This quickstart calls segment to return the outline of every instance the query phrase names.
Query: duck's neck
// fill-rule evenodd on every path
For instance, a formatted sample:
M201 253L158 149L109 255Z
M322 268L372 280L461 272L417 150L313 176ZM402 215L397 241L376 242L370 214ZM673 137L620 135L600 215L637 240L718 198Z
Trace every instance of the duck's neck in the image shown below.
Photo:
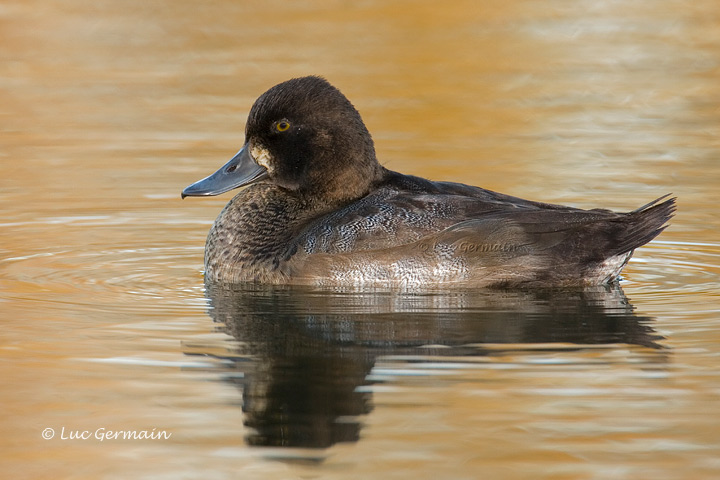
M205 254L205 264L206 276L209 280L233 282L258 281L269 283L282 283L286 276L290 274L287 263L297 251L298 247L295 241L302 225L306 225L310 219L322 214L323 207L313 207L299 198L278 187L267 184L259 184L249 187L235 196L220 213L211 229L207 239Z

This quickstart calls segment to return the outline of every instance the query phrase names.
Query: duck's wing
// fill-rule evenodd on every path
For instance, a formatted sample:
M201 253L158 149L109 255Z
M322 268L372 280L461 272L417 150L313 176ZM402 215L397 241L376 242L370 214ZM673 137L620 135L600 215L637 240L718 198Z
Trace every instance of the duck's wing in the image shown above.
M305 229L298 238L299 246L309 253L326 253L333 254L382 249L411 243L429 235L435 234L463 221L482 217L491 212L503 210L508 207L483 200L459 195L430 193L415 193L387 188L383 188L341 209L334 211L319 218Z
M547 212L541 221L554 212L561 214L556 218L576 222L598 217L603 218L618 214L605 210L593 210L589 211L563 206L530 201L471 186L447 182L432 182L421 178L397 174L391 181L362 198L342 208L321 216L311 223L297 236L298 246L308 253L343 253L379 249L408 244L466 221L498 218L504 214L508 217L530 213Z
M459 223L435 235L438 241L469 239L475 237L506 250L522 250L538 252L551 250L571 259L600 260L612 256L629 252L649 242L663 231L676 209L675 198L667 199L667 195L629 213L617 213L605 210L555 209L540 209L490 212L486 215Z
M651 241L665 229L675 210L675 198L662 201L664 197L629 213L615 213L607 211L560 210L546 209L494 213L457 224L422 240L427 250L440 249L461 256L467 264L485 268L495 266L510 270L524 279L552 283L598 283L614 279L635 249ZM507 283L513 283L511 275Z
M526 205L484 198L480 200L465 196L416 194L405 194L400 198L386 197L383 204L356 205L337 218L341 226L326 227L322 235L307 236L317 249L313 256L316 267L354 278L387 278L389 283L464 281L477 285L511 285L525 283L562 284L600 283L614 279L629 258L633 250L655 238L664 228L675 210L675 200L661 198L630 213L616 213L605 210L584 210L530 202Z

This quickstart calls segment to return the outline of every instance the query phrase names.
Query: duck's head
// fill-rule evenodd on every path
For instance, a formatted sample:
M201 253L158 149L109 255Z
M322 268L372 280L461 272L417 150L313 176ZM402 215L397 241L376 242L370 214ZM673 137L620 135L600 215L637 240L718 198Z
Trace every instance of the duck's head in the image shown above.
M342 93L322 78L314 76L293 79L276 85L259 97L251 109L246 126L245 144L233 158L216 172L184 189L181 197L216 195L257 182L268 182L306 199L332 203L352 200L364 195L384 170L377 162L372 139L358 112Z

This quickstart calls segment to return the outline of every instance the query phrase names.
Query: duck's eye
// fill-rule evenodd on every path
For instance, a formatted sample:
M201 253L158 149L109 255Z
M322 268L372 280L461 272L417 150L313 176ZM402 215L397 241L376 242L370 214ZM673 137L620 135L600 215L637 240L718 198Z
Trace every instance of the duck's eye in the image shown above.
M281 120L276 123L275 127L278 132L283 132L287 131L290 127L290 123L286 120Z

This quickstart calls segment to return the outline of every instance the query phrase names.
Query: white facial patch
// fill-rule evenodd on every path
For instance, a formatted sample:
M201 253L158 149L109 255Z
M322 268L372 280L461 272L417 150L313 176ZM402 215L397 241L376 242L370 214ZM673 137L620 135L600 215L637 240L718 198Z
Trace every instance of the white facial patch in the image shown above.
M262 166L267 169L271 175L273 171L272 166L272 156L268 150L264 146L260 145L256 145L251 147L250 153L253 158L258 165Z

